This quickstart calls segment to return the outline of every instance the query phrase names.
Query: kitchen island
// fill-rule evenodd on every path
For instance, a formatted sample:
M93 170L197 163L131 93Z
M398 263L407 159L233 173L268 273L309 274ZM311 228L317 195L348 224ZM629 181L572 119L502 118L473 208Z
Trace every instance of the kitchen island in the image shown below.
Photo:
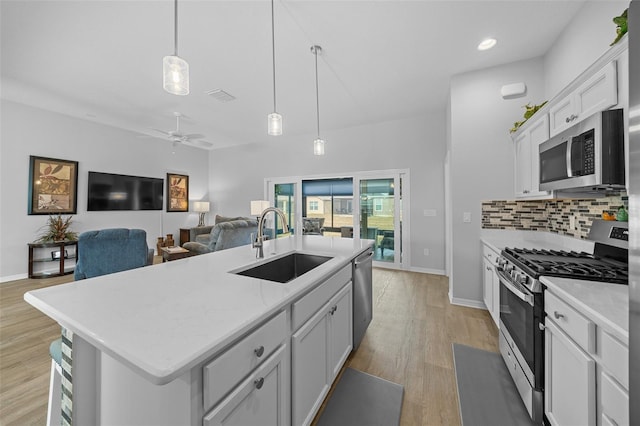
M24 295L26 301L58 322L72 337L72 369L64 372L73 377L72 420L77 424L219 424L215 414L230 408L229 401L244 404L245 415L261 414L266 405L278 425L310 421L336 375L351 349L351 261L371 248L374 241L312 236L293 236L264 242L265 259L255 259L255 249L245 246L33 291ZM294 251L332 258L298 278L284 284L235 274L237 270L260 264ZM299 367L305 364L299 355L318 356L318 347L329 357L325 382L313 387L300 374L314 374ZM269 388L269 377L274 377L275 391L264 392L274 400L260 405L244 384L255 374L262 374L251 389ZM315 351L306 347L307 337L321 335L326 339L316 341ZM244 346L255 356L245 359ZM294 389L298 382L304 389ZM265 373L265 366L274 368Z

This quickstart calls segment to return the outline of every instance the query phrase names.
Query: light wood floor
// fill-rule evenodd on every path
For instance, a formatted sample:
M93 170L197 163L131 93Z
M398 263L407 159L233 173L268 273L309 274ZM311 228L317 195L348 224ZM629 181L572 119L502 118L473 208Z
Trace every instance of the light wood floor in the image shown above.
M440 276L380 269L374 270L374 318L359 348L347 361L348 366L403 385L405 389L401 425L459 425L460 421L451 344L455 342L491 351L497 352L497 329L486 311L450 305L448 301L448 279ZM72 281L72 276L40 280L22 280L0 284L0 425L44 425L46 418L50 363L48 344L60 334L60 326L26 303L22 298L26 291Z

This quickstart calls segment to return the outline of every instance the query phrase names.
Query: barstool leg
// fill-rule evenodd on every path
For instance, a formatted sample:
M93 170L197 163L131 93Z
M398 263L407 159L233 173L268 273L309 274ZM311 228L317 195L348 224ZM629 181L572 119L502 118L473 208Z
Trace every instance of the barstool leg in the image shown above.
M59 426L61 423L61 404L62 398L61 371L60 367L52 358L51 363L50 387L49 394L47 420L47 426Z

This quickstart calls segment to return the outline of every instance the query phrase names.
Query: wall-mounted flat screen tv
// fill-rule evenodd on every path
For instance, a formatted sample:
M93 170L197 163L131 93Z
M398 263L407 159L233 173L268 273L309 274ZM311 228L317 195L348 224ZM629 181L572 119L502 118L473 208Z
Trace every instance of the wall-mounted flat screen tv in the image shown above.
M138 210L163 210L163 179L157 178L122 175L97 172L90 171L88 177L88 211Z

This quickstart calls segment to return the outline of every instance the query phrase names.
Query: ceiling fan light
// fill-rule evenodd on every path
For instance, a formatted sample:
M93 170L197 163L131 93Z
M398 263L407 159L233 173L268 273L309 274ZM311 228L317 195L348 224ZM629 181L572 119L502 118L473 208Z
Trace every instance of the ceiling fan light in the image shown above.
M189 65L185 60L177 56L165 56L163 59L163 87L166 92L176 95L189 95Z
M319 138L314 140L314 155L318 156L322 156L325 155L325 141Z
M273 136L277 136L282 135L282 117L278 112L274 112L268 115L268 134Z

